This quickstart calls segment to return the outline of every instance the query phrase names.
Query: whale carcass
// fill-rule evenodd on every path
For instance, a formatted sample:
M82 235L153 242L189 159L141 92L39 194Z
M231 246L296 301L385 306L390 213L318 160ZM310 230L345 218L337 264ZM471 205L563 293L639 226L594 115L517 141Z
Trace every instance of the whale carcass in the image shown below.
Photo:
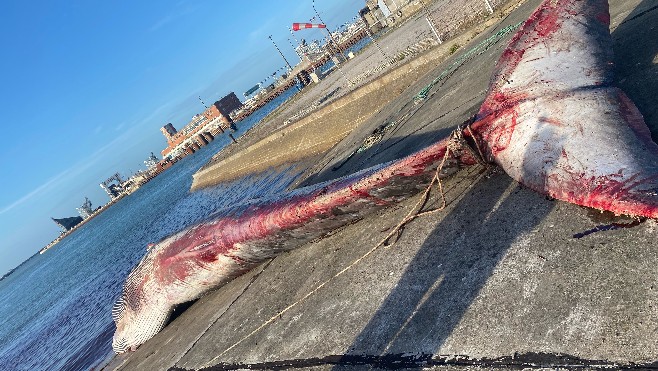
M127 277L122 294L112 310L117 329L111 345L118 354L136 348L162 329L176 305L195 299L211 289L219 287L264 260L324 235L337 228L419 192L437 175L446 176L462 167L472 165L483 159L499 165L514 179L532 189L560 200L622 214L658 218L658 146L654 143L640 113L628 97L612 84L612 57L607 0L545 0L512 39L496 66L487 96L474 122L467 128L403 159L377 166L329 183L299 189L271 202L263 202L221 218L194 226L167 238L154 246Z

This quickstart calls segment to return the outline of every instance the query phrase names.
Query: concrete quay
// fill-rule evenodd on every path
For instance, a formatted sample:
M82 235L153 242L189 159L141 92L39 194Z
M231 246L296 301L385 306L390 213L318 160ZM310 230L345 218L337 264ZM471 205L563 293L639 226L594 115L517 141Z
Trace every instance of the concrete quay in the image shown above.
M436 40L424 38L415 43L411 40L415 35L421 36L427 25L424 18L417 18L400 25L386 36L382 45L385 50L383 56L375 45L343 64L340 71L336 71L320 83L309 86L290 104L285 106L275 115L259 126L270 127L270 132L257 140L249 140L234 151L228 148L220 153L194 175L192 190L196 190L299 160L324 154L351 133L358 132L357 128L385 107L398 99L398 95L415 83L456 51L454 46L468 43L474 35L482 32L497 21L499 17L493 17L451 40L448 47L434 48L411 59L404 59L413 54L410 50L420 50L431 45L436 45ZM505 13L509 12L509 8L502 8ZM385 45L391 42L398 45Z
M658 222L653 219L637 223L544 197L520 186L500 170L473 168L461 171L444 183L448 209L410 222L396 244L370 251L417 202L417 197L377 213L302 248L277 257L197 301L174 319L165 329L133 353L117 356L107 368L124 370L195 369L412 369L460 370L469 369L658 369ZM541 1L528 0L396 95L395 99L370 116L331 149L312 158L313 165L300 185L326 180L411 153L445 135L476 112L483 99L493 67L511 34L462 65L448 78L435 86L426 102L408 111L414 96L469 49L506 26L525 20ZM655 140L658 136L658 107L654 99L658 84L658 3L654 0L610 0L618 85L633 99L644 116ZM362 152L354 153L384 123L400 120L372 146ZM628 224L628 228L596 229L614 222ZM414 112L402 121L399 114ZM450 48L449 42L436 48Z

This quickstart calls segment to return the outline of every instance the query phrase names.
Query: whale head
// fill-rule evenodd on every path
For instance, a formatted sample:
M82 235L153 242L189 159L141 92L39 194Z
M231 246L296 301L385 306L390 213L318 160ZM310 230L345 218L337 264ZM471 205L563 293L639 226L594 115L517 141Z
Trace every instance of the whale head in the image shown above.
M154 336L164 328L170 317L172 312L171 307L155 305L133 307L129 299L123 294L115 303L112 310L112 314L116 327L112 342L112 347L115 352L119 354L135 350L142 344Z
M128 351L133 351L164 328L171 315L173 308L163 295L158 295L160 284L154 279L157 263L158 248L153 247L133 270L127 278L120 296L116 301L112 309L112 317L115 323L116 327L112 343L112 347L115 352L120 354Z

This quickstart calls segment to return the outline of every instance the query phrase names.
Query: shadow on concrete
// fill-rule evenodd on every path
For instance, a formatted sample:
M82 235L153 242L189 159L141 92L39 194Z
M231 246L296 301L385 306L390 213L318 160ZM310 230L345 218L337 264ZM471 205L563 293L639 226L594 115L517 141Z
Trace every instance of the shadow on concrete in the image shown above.
M653 370L658 368L658 362L624 364L602 360L590 360L564 354L526 353L492 359L488 358L472 359L465 357L439 356L435 357L429 354L390 354L382 356L354 355L333 355L312 358L244 364L219 363L213 366L203 369L203 371L236 370L248 369L253 370L281 370L298 369L332 365L361 369L366 368L395 370L416 369L426 369L430 367L442 367L441 370L451 366L457 369L471 370L476 369L517 370L533 368L546 369L605 369L628 370ZM168 371L188 371L181 368L174 367Z
M411 352L434 354L447 340L474 301L507 250L519 236L533 229L553 208L553 202L547 202L543 196L514 185L514 181L502 173L476 185L436 227L423 244L396 286L384 301L376 313L350 346L347 355L381 355Z
M643 115L652 135L654 142L658 142L658 104L656 104L656 92L658 92L658 0L643 0L612 33L615 58L616 85L623 89L626 94L633 100Z
M299 188L332 180L345 176L350 175L361 170L377 165L405 157L426 147L437 142L437 141L447 137L454 128L446 128L419 134L405 136L401 138L387 138L375 143L373 146L357 153L356 149L362 145L363 138L359 138L357 142L352 144L348 150L340 152L345 154L335 158L316 173L311 175L293 188Z
M499 175L478 183L436 227L425 241L396 286L390 293L371 320L354 340L345 355L379 355L413 353L433 354L442 347L453 333L507 251L520 236L536 227L552 209L553 205L538 194L519 188L509 193L513 181L505 175ZM616 61L617 82L636 103L643 114L654 138L658 138L658 117L654 96L658 88L658 78L646 78L646 75L658 76L647 69L657 70L656 61L658 50L658 5L655 0L646 0L634 9L613 33ZM524 163L529 164L533 159L527 158ZM341 370L343 366L337 365L334 369Z

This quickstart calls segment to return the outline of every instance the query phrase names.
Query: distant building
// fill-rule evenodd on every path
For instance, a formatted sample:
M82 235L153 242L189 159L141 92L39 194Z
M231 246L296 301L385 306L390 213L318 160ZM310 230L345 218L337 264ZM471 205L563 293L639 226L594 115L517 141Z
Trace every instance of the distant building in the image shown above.
M243 105L234 92L230 93L213 104L224 117L230 117L231 112L240 109Z
M112 199L116 198L121 195L124 190L123 185L124 181L121 177L119 173L115 173L110 177L100 184L100 186L108 195Z
M216 119L220 122L220 127L224 130L228 128L232 122L232 119L227 115L222 114L218 108L215 104L212 105L201 114L207 119L208 123Z
M177 131L171 123L169 123L167 124L161 128L161 131L167 138L172 137L177 133Z
M73 217L63 218L59 219L51 218L62 230L62 233L66 232L70 230L77 225L83 221L83 218L79 216L75 216Z
M246 98L250 96L261 88L260 82L259 84L257 84L243 93L244 97Z
M385 20L385 16L377 0L366 0L366 7L359 11L359 15L364 21L371 32L375 33L382 29L382 28L386 26Z
M181 131L184 135L188 136L192 134L196 131L201 127L208 123L208 118L202 114L195 114L192 118L192 119Z
M237 97L235 93L231 92L201 113L193 116L191 121L178 132L170 123L162 127L161 131L167 140L167 147L161 153L165 162L191 154L213 141L216 135L222 133L229 128L236 130L235 124L229 115L234 111L240 109L243 105Z
M90 200L86 197L84 202L80 207L76 208L76 209L82 218L82 219L86 219L91 216L91 215L94 211L92 208L92 204Z
M195 152L213 140L215 136L222 132L231 125L232 121L228 118L222 115L217 108L213 105L202 113L194 115L189 123L174 135L170 136L164 129L161 130L167 139L167 148L160 152L164 159L171 159L184 156Z
M150 156L144 161L144 163L147 168L148 169L152 169L158 165L159 161L159 159L151 152Z
M300 43L295 49L298 54L306 56L312 55L316 55L321 54L323 50L319 41L314 39L309 45L305 39L301 39Z

